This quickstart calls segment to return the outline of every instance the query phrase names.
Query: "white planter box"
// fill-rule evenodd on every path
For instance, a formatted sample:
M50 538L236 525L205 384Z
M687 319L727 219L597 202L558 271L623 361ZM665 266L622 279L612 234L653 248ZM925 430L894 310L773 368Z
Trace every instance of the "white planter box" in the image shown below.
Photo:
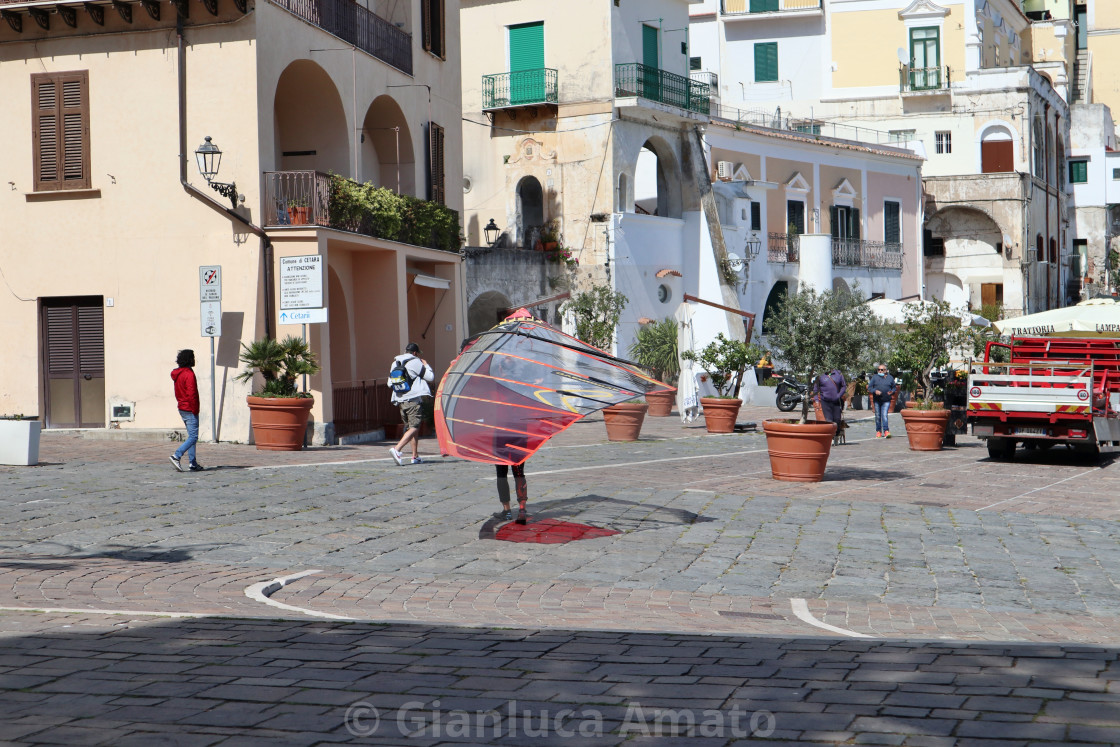
M0 465L18 465L29 466L38 464L41 423L37 420L0 420Z
M753 390L752 404L759 406L775 406L776 398L776 386L765 386L759 385Z

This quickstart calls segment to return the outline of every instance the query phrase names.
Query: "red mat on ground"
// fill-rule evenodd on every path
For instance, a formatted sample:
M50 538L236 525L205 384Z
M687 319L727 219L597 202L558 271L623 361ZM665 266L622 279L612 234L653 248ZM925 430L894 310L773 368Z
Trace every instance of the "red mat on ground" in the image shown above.
M547 544L560 544L578 540L615 535L619 531L555 519L544 519L524 525L511 522L501 527L494 536L497 540L513 542Z

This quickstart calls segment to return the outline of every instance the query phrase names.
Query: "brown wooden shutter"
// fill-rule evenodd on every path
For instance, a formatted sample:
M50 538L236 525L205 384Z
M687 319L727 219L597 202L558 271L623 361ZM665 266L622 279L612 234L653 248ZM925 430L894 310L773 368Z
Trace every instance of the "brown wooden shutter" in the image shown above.
M424 50L431 51L432 47L432 17L430 3L431 0L421 0L420 4L421 8L422 44Z
M89 105L88 71L32 75L33 149L34 190L90 189Z
M430 182L429 199L441 205L445 204L445 188L444 147L445 137L444 128L433 122L429 122L429 146Z
M981 146L982 154L982 173L996 173L1009 172L1014 171L1013 143L1009 141L982 141Z
M432 0L433 4L433 9L438 16L433 25L433 30L438 33L438 40L433 46L433 52L442 58L446 59L446 35L445 12L445 5L444 0Z
M99 306L77 306L78 343L78 362L81 373L88 373L98 375L103 375L105 369L103 307Z
M48 374L71 374L76 371L77 361L76 338L74 328L72 307L44 307L47 344L47 362Z

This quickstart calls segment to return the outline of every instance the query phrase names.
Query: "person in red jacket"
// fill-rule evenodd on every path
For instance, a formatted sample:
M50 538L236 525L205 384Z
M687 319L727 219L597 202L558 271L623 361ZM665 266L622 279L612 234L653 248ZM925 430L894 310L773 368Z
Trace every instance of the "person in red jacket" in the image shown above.
M200 471L204 469L196 460L196 445L198 440L199 426L200 399L193 367L195 363L194 350L185 349L178 352L176 362L178 367L171 372L178 409L187 430L188 437L169 459L177 471ZM189 464L186 468L180 463L184 454L189 454Z

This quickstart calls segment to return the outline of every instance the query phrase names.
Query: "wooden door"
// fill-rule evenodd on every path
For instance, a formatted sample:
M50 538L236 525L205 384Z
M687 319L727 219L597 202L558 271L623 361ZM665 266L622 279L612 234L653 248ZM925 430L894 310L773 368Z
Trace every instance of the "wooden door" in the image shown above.
M47 428L103 428L105 424L105 408L103 302L101 296L42 299L43 370L45 374L46 410L45 424Z

